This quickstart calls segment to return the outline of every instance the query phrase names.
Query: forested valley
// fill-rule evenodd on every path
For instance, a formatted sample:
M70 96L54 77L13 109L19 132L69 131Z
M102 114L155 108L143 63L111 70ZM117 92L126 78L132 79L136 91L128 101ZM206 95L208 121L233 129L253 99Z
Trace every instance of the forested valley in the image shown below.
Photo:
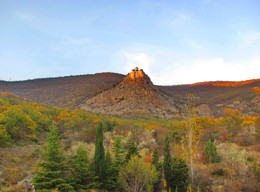
M259 140L260 136L260 116L244 116L237 110L225 108L224 116L217 118L196 115L193 108L189 108L186 116L172 119L154 116L136 115L129 117L122 117L115 115L101 115L79 110L70 110L27 101L10 93L0 93L0 189L4 192L43 191L124 191L135 192L140 191L169 191L188 192L207 191L224 191L228 188L230 192L244 191L251 192L259 190L260 168L259 160L260 156Z

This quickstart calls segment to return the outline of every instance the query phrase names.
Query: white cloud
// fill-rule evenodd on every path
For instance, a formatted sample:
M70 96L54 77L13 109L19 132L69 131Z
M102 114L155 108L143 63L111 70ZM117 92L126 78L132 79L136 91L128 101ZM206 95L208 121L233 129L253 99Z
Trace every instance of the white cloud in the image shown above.
M246 80L260 77L260 58L256 58L248 61L234 62L228 62L221 58L214 58L216 59L202 60L198 60L190 61L190 64L188 64L170 68L167 73L162 74L158 73L154 74L150 74L151 78L155 84L163 85L184 84L200 82L206 81L227 80L239 81L240 80Z
M131 47L127 47L119 52L119 62L122 67L116 66L126 73L137 66L144 69L144 70L151 78L154 84L161 85L167 85L186 84L207 81L214 81L221 80L236 81L260 78L260 59L259 54L253 54L258 51L257 46L246 49L235 51L230 54L216 56L216 54L212 54L209 47L201 45L192 39L186 39L187 47L188 51L178 50L169 48L169 49L155 45L151 46L152 45L143 46L140 44L136 44ZM243 36L248 41L258 42L260 38L258 33L248 33Z
M138 67L142 69L148 73L151 72L151 68L154 63L154 58L153 58L146 53L135 53L123 52L123 55L125 59L125 67L124 65L125 70L129 71L137 66Z
M166 54L166 55L155 54L144 52L122 52L124 59L123 63L124 63L123 69L126 73L130 71L137 66L143 69L151 78L154 84L161 85L168 85L185 84L208 81L224 80L235 81L246 80L256 78L260 78L260 57L252 59L244 60L228 61L223 58L206 58L198 59L192 58L188 59L184 58L176 58L174 62L174 54L170 60L170 55ZM167 57L168 59L163 58Z

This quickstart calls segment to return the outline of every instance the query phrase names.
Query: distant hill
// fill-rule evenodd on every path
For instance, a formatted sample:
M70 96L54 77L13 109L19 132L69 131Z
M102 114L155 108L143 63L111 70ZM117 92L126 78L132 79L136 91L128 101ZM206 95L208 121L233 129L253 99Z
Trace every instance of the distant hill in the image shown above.
M98 73L93 75L85 75L50 78L11 82L5 81L0 81L0 92L10 92L23 97L27 100L67 108L82 108L90 111L111 114L109 113L125 114L129 114L133 112L139 112L147 114L162 115L170 114L174 115L183 113L185 108L186 98L186 93L194 93L198 98L196 103L199 115L214 116L221 116L225 108L231 108L241 110L242 113L250 115L260 115L260 79L256 79L236 82L222 81L204 82L185 85L161 86L153 85L149 77L144 73L144 78L139 78L135 81L130 80L129 76L130 72L127 76L121 74L113 73ZM148 84L141 84L146 82Z
M191 84L179 85L177 86L200 86L198 85L205 86L209 86L226 87L238 87L246 85L248 85L256 83L260 84L259 83L260 79L250 79L252 80L236 81L212 81L200 82Z
M160 86L161 89L165 91L165 93L172 97L177 101L182 103L185 102L185 98L187 93L194 93L198 98L198 104L206 104L210 106L210 108L215 116L219 116L223 114L223 108L231 108L241 110L243 113L253 115L259 115L260 113L260 79L252 79L254 80L240 81L235 82L233 81L222 81L204 82L192 84L184 85Z
M56 106L60 107L73 108L78 105L82 103L84 100L94 96L101 92L110 88L121 82L124 76L120 74L114 73L99 73L92 75L83 75L62 77L52 78L38 79L22 81L11 82L5 81L0 81L0 92L11 92L17 95L22 96L27 100Z

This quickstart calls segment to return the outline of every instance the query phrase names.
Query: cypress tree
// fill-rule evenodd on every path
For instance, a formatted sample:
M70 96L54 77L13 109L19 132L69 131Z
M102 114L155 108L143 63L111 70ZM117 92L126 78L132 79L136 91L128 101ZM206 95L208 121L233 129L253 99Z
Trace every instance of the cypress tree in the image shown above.
M96 138L95 147L94 162L95 172L96 176L98 176L100 184L101 182L102 184L104 179L105 173L105 154L103 142L103 127L101 123L100 123L97 128Z
M164 172L164 176L166 183L166 187L169 192L170 189L170 184L172 177L172 171L171 167L172 163L172 159L170 150L169 139L170 138L166 137L164 145L164 159L163 166Z
M87 151L83 148L82 147L77 150L76 154L73 158L71 163L73 171L72 172L72 180L74 188L78 191L80 190L84 190L91 189L95 188L99 186L97 182L96 181L97 177L95 175L94 171L91 171L90 169L90 165Z
M172 189L178 189L179 192L186 192L188 181L188 167L184 160L180 159L173 158L172 161L172 167L171 165L172 174L171 178L170 185Z
M162 177L161 166L159 162L159 155L158 150L159 149L155 148L153 154L152 163L158 172L158 177L159 177L158 181L154 183L154 187L155 191L159 191L161 178Z
M64 178L64 172L65 168L64 159L65 159L62 154L61 149L60 142L61 138L55 125L53 123L52 125L47 139L48 143L43 158L44 161L39 164L40 170L35 173L37 174L33 177L33 181L36 191L39 192L48 191L52 190L57 189L60 191L68 192L69 191L74 191L72 186L68 184L68 183Z
M153 164L156 168L158 172L160 170L159 157L158 149L156 148L153 153L152 165Z

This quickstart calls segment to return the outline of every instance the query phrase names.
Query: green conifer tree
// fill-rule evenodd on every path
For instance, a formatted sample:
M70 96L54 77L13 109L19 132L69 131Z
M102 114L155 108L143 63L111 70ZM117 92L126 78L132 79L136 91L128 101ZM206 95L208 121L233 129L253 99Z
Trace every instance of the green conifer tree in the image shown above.
M136 156L140 157L140 155L139 155L137 146L135 142L133 142L128 146L128 150L125 158L127 162L128 161L130 160L132 156Z
M118 182L118 178L120 169L125 163L126 162L125 157L125 152L122 145L122 139L118 137L114 139L114 145L112 149L113 155L114 153L114 157L112 160L108 160L112 158L107 154L106 160L107 168L106 173L107 171L107 176L104 183L104 187L107 189L115 191L116 190L120 188L120 184Z
M172 178L172 169L171 171L172 160L170 148L169 142L169 138L167 137L166 137L164 145L164 160L163 164L164 176L166 183L166 187L168 191L172 189L170 189L170 185Z
M104 188L109 190L113 190L113 191L119 187L119 185L117 181L118 178L117 171L116 167L112 160L111 155L109 149L106 153L106 171L104 183Z
M33 181L36 191L39 192L51 191L52 190L57 189L60 191L65 192L74 191L72 186L64 179L64 171L65 169L64 158L62 154L61 149L60 142L61 138L55 125L53 123L50 128L50 131L47 140L49 141L48 142L45 153L43 156L44 161L39 164L40 170L35 173L37 174L33 177Z
M188 183L188 178L189 176L188 171L188 167L184 160L175 158L173 158L171 168L172 172L170 184L171 188L173 189L177 188L179 192L186 192L187 187Z
M157 182L154 183L154 187L155 191L159 191L160 185L162 174L161 169L161 165L159 161L159 155L158 150L159 149L155 148L153 154L152 163L156 169L158 173L158 178L159 178Z
M118 169L124 164L126 160L125 159L125 150L123 149L122 140L121 138L117 137L116 139L115 137L114 144L114 145L112 149L114 154L114 161L115 165L119 168Z
M95 172L90 170L90 165L87 151L82 147L80 147L77 151L71 162L72 170L72 182L75 189L75 190L79 191L82 190L86 190L96 188L100 185L96 182L97 177L95 176Z
M217 153L216 147L214 143L210 140L206 143L205 149L206 157L206 161L210 163L215 163L220 161L220 157Z
M105 174L105 154L103 142L103 127L101 123L100 123L97 128L96 139L95 146L94 163L95 172L96 176L98 176L99 179L98 179L100 183L103 183L104 178Z
M156 147L153 153L153 156L152 163L156 168L158 172L160 170L159 157L158 149Z
M186 192L188 179L189 174L188 173L188 167L184 160L180 159L172 158L170 150L170 146L168 137L166 137L164 147L164 161L163 165L164 171L164 177L166 181L166 187L168 191L173 191L177 189L180 192Z

